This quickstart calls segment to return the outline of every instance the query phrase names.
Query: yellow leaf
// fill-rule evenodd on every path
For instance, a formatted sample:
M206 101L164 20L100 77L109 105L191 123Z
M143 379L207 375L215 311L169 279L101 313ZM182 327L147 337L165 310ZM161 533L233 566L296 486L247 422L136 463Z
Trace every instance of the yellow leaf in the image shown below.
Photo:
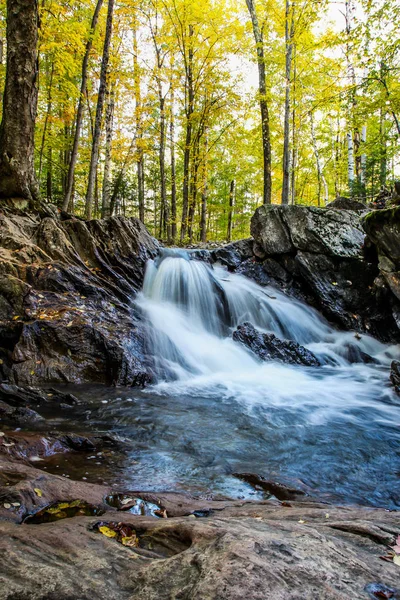
M13 320L17 320L21 317L18 316L15 316L14 315Z
M34 488L34 490L38 497L42 497L43 493L41 489L37 488Z
M134 535L130 536L121 538L121 542L124 546L133 547L137 547L138 545L138 538Z
M400 566L400 555L395 555L393 558L393 562L397 565Z
M106 526L102 526L98 528L100 532L107 537L112 538L113 538L117 537L117 533L108 527Z

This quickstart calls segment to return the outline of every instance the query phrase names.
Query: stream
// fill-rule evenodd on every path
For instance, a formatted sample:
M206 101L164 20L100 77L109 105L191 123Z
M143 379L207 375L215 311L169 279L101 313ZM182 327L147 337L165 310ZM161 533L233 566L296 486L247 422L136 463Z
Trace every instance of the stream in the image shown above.
M248 279L192 258L187 251L166 250L159 258L148 263L143 289L135 302L149 328L149 357L157 382L146 389L111 389L98 386L70 386L66 389L78 396L82 404L60 414L47 413L47 428L91 434L98 432L110 433L121 441L123 449L106 451L92 455L73 454L47 456L38 466L64 475L136 490L161 491L188 491L201 494L220 494L238 498L262 498L267 496L235 477L234 473L250 472L287 484L326 501L400 509L400 400L389 384L390 361L400 356L398 347L385 345L367 335L336 331L315 310L284 295L272 287L262 288ZM259 329L295 341L312 351L321 363L321 367L301 367L270 361L264 363L243 346L231 339L232 331L247 320Z

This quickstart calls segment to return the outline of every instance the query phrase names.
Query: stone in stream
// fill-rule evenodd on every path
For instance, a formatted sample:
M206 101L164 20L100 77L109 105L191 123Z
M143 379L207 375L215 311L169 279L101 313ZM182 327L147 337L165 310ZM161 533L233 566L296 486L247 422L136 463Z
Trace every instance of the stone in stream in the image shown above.
M306 366L320 366L320 363L316 356L310 351L296 342L277 338L274 334L263 333L259 331L250 323L246 322L238 327L233 333L233 339L247 347L262 360L266 361L271 360L276 360L288 364L294 364Z

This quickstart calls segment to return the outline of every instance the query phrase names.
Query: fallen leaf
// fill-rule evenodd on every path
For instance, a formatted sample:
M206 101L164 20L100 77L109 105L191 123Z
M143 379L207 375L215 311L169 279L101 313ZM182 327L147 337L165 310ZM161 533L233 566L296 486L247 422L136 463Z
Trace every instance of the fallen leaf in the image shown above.
M396 565L400 566L400 555L398 555L397 554L393 557L393 561Z
M9 509L11 508L11 504L7 503L5 503L3 504L4 508Z
M69 321L71 322L68 322L67 327L71 327L73 323L73 321Z
M5 433L4 432L0 432L0 437L4 437L5 435Z
M117 532L113 531L113 530L106 526L102 526L98 528L100 532L107 537L112 538L114 538L118 536Z
M34 488L34 490L38 497L42 497L43 495L43 494L42 490L38 488Z
M136 535L131 535L133 536L126 537L122 537L121 542L124 546L133 547L137 547L139 544L138 537L137 539Z
M15 507L19 507L22 505L18 502L15 502L11 504L13 505L11 506Z
M6 447L11 447L15 445L13 442L8 443L4 442L3 441L3 445Z
M21 317L18 316L15 316L14 315L13 320L17 320Z
M305 521L300 519L298 522L302 524L306 523L305 522Z
M133 502L133 498L123 498L125 499L121 500L121 504L124 505L129 504L127 503Z

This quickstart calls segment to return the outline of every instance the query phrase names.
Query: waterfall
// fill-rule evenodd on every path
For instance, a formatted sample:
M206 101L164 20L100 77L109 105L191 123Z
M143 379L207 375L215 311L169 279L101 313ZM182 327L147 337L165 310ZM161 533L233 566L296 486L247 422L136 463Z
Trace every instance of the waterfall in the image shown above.
M317 311L271 287L262 287L242 276L230 273L220 266L192 259L190 252L182 250L166 250L155 260L148 263L142 292L136 303L147 319L152 333L150 351L153 356L158 384L154 387L161 393L195 393L208 396L233 397L250 404L259 403L270 406L283 403L287 406L313 406L313 420L320 413L325 415L339 407L342 413L351 411L351 406L365 406L379 398L393 399L388 376L389 362L398 356L398 347L383 344L367 335L339 331L330 326ZM316 368L287 365L274 361L263 363L250 351L232 339L232 331L247 320L262 331L275 334L279 338L297 342L312 351L323 366Z

